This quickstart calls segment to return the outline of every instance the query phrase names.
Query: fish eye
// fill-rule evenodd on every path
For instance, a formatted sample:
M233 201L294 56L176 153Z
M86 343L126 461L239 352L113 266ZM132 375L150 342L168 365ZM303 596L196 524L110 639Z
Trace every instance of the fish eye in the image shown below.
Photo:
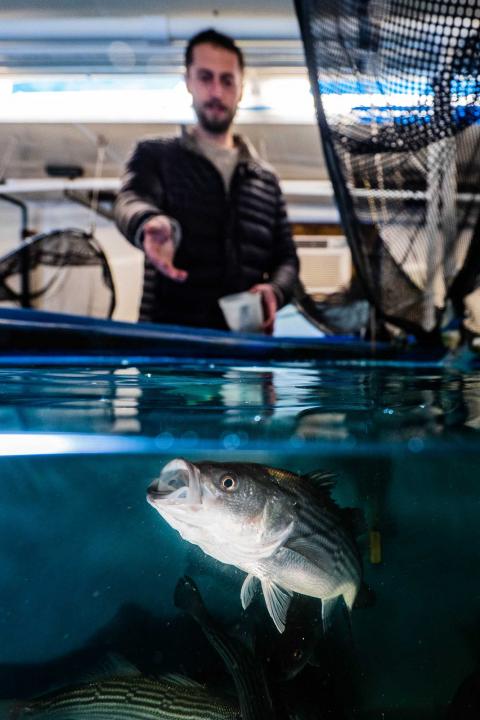
M231 492L236 489L238 484L236 479L230 475L226 475L221 478L220 483L221 488L227 492Z

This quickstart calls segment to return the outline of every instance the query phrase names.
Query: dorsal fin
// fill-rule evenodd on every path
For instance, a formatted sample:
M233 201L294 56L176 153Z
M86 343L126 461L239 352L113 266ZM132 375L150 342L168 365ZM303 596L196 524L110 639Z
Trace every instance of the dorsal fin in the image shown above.
M278 468L268 467L264 467L269 476L280 485L290 482L294 481L298 481L300 476L290 471Z
M270 478L283 489L289 492L305 494L307 492L323 504L334 508L338 507L336 503L331 496L331 491L335 483L335 474L321 470L317 470L301 475L283 469L268 467L264 467L265 470Z
M333 504L341 517L343 525L346 527L351 535L356 538L366 533L368 529L366 518L362 509L354 507L339 507L336 502L331 496L331 490L336 486L336 477L335 473L320 471L314 471L303 476L304 480L310 483L310 487L315 491L324 497L326 496Z
M300 482L304 481L317 488L320 488L324 491L329 491L335 486L335 474L327 471L317 470L301 475L295 473L290 471L279 468L265 467L266 471L271 478L280 485L295 482Z
M327 471L315 470L301 476L302 488L314 497L325 507L335 510L339 509L336 500L332 497L331 492L336 483L336 474Z
M335 473L319 470L315 470L301 476L306 480L316 487L328 492L335 486L336 482L336 477Z
M335 474L321 470L314 470L302 476L303 487L307 486L310 491L325 502L334 506L337 507L337 504L333 498L331 493L337 482Z
M190 688L204 688L204 686L194 680L183 675L178 674L174 673L168 673L166 674L162 674L159 679L173 685Z

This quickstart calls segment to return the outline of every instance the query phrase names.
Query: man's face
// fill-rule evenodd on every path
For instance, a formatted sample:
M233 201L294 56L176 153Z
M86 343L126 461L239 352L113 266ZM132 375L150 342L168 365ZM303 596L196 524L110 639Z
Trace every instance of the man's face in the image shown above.
M201 126L208 132L214 134L222 134L226 132L232 123L237 107L242 95L243 85L243 75L236 54L226 49L205 43L193 47L193 61L187 70L186 80L187 88L192 97L193 106Z

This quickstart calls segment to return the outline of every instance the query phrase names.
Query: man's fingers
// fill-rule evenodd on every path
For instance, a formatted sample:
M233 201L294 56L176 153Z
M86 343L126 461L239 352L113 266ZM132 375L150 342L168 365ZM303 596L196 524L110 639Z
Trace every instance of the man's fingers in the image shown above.
M263 310L264 320L262 324L262 329L265 334L273 334L275 315L277 308L277 299L271 286L267 284L259 284L250 288L250 292L261 294Z
M177 282L184 282L188 276L188 272L184 270L177 268L173 265L174 249L174 245L170 237L165 237L161 238L160 234L156 232L155 233L149 232L144 241L144 249L147 256L150 261L158 271L167 277Z
M177 281L178 282L183 282L187 279L188 275L187 271L175 268L172 266L171 270L174 272L170 276L170 278Z
M156 259L152 259L152 262L157 269L164 275L172 280L179 282L182 282L186 280L188 276L188 274L185 270L179 269L174 266L170 263Z
M264 305L265 319L263 325L263 329L266 334L272 334L273 332L276 306L275 303L269 302L269 299L263 296L264 301Z
M267 321L262 324L262 329L265 335L266 334L270 335L273 333L274 325L274 319Z
M173 246L173 242L171 236L164 233L155 231L150 233L151 242L161 246L165 245L169 242L172 242L172 248Z

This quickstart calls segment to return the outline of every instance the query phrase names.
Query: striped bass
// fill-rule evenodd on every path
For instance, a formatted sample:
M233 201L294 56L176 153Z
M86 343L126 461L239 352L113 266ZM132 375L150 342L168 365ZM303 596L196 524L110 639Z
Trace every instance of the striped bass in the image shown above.
M178 581L175 591L174 598L175 605L189 614L200 626L206 638L221 657L234 682L237 692L242 720L275 720L276 715L263 666L257 657L243 642L230 636L214 619L209 613L203 602L199 589L191 578L185 576Z
M239 720L240 716L238 707L212 694L203 686L183 676L165 676L155 680L138 675L134 677L121 676L68 687L48 694L12 708L10 719L71 720Z
M348 511L340 508L330 496L332 484L331 476L324 473L300 476L288 471L251 463L190 462L183 459L174 459L165 466L158 477L148 488L147 500L184 539L199 546L205 553L222 562L235 566L248 573L240 591L243 609L249 605L260 582L268 611L279 632L284 632L289 603L294 592L322 599L323 622L337 598L342 596L348 608L352 608L361 580L361 563L359 553L346 519Z

